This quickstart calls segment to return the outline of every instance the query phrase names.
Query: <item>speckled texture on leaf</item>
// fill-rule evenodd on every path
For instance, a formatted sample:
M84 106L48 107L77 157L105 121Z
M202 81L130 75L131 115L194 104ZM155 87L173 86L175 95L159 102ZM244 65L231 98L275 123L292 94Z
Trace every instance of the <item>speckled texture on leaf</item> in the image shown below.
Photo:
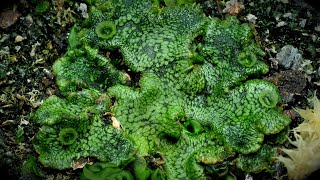
M78 93L71 93L65 100L54 96L49 97L41 106L34 116L35 121L41 124L42 126L33 141L34 146L36 150L40 155L39 160L43 165L59 169L71 168L74 161L82 157L95 157L102 161L110 161L114 163L119 164L129 159L134 151L133 143L116 129L112 127L111 123L103 119L102 114L104 111L108 111L110 104L110 99L106 94L102 94L95 90L85 90ZM67 145L62 143L59 138L59 133L67 127L76 131L78 135L77 139L72 143Z
M263 144L264 136L278 133L290 123L290 119L281 114L281 110L278 106L280 98L277 88L272 84L263 80L245 80L251 75L258 75L268 72L268 66L261 60L264 53L255 42L249 25L240 23L235 17L228 17L222 20L205 16L198 5L185 5L169 7L160 7L147 0L113 0L105 1L101 0L91 8L90 17L85 21L83 26L73 30L72 40L67 54L61 59L57 61L54 68L60 90L65 94L76 91L93 88L113 98L111 108L100 111L96 111L87 118L96 117L101 122L101 114L108 112L118 126L112 127L102 123L96 131L99 132L109 128L117 132L117 137L124 141L128 151L119 150L118 159L113 160L126 159L131 148L130 144L132 140L136 156L151 156L159 153L164 160L163 169L167 179L205 179L205 174L203 166L223 161L237 153L246 154L257 152ZM114 23L117 32L103 39L96 34L96 26L102 22ZM56 102L50 102L57 97L53 97L48 99L37 113L46 112L49 104L61 104L62 99ZM119 60L112 56L104 57L106 52L119 51L124 59ZM67 112L71 116L86 109L87 105L82 105ZM100 133L93 133L99 135L99 142L103 144L110 141L110 136L106 136ZM50 121L50 116L38 116L39 121ZM53 123L43 126L52 129L62 126ZM132 78L127 74L140 74L141 78L137 81L136 77ZM120 61L121 66L115 66L109 62ZM50 134L40 131L38 136ZM126 81L135 81L131 87ZM54 106L49 112L57 113ZM101 161L110 161L109 159L100 157ZM76 153L84 153L80 148ZM65 114L56 114L60 118ZM72 151L72 158L77 158ZM40 152L42 159L46 156ZM79 49L82 53L74 53ZM42 146L38 140L38 147ZM67 155L71 151L64 151ZM90 152L85 151L89 157ZM67 127L69 122L65 121Z

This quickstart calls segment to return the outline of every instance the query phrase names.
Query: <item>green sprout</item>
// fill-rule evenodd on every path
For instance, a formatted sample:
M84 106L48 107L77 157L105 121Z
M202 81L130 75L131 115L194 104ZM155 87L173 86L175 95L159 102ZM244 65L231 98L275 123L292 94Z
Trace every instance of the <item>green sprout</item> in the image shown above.
M272 108L276 106L279 100L279 95L273 91L267 90L262 91L259 95L259 100L262 105L268 108Z
M65 128L61 130L58 136L59 136L59 138L60 142L64 145L69 145L73 143L77 138L78 137L78 133L72 128Z
M102 22L98 23L95 29L95 31L98 37L103 38L101 39L105 39L105 40L110 38L116 34L116 27L114 23L110 21L104 21Z

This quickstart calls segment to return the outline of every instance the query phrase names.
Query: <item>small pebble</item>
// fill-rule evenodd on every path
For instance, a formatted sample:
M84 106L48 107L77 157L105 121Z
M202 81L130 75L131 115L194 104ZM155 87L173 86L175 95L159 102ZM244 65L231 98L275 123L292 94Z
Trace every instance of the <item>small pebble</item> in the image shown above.
M15 43L23 41L25 38L21 37L23 36L17 35L15 38Z
M288 24L284 21L280 21L277 25L277 27L281 27L286 25Z
M279 64L283 66L287 69L297 69L301 68L302 62L303 62L303 58L298 49L291 45L286 45L282 47L279 53L277 53L276 58Z
M248 14L246 17L247 20L253 24L257 23L256 22L257 18L256 16L252 14Z
M28 27L30 27L34 22L32 17L30 14L25 17L25 22Z
M308 19L302 19L299 23L300 27L304 28L306 24L307 20Z

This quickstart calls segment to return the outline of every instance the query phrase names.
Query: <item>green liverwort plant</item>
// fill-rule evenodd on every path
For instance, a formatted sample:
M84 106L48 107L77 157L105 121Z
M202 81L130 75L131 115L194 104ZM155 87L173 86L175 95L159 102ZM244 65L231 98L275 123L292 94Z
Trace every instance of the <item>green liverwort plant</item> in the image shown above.
M159 177L163 178L162 173L168 179L197 179L206 178L205 166L213 165L229 158L237 159L236 154L240 154L239 160L234 161L243 171L249 171L254 164L264 164L258 170L265 168L271 161L274 149L271 145L264 146L264 136L278 133L290 123L290 119L282 114L279 107L280 97L277 88L267 81L255 79L247 80L249 76L262 74L268 72L268 66L261 60L264 53L255 42L249 25L240 23L234 16L223 19L206 17L198 5L189 3L162 8L160 1L144 0L98 0L91 8L88 19L80 26L72 28L69 38L69 47L67 53L53 64L57 84L64 97L51 96L42 105L34 115L34 120L42 126L33 143L40 156L38 160L46 166L59 169L71 168L72 162L85 157L93 157L108 164L100 167L106 174L120 172L119 177L125 172L117 167L122 166L142 157L158 157L152 174L150 164L138 160L133 172L143 172L140 177Z

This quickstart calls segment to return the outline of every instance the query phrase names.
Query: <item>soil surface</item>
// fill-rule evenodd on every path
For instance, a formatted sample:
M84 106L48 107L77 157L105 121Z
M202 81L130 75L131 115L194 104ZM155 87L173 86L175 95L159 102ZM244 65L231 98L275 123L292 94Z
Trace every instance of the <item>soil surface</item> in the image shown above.
M38 8L38 4L42 0L15 0L1 2L0 15L0 173L1 177L7 176L7 179L77 179L82 170L71 170L59 171L46 168L36 161L37 154L32 145L33 136L37 133L39 127L33 123L30 117L47 97L54 94L60 95L55 83L55 78L51 68L53 63L66 52L68 32L74 24L82 22L86 17L85 7L90 8L86 2L81 0L55 0L49 1L49 6L43 10ZM292 121L290 128L296 127L302 120L292 107L304 108L309 106L307 99L314 95L320 84L320 7L312 3L316 1L290 0L245 0L228 7L226 1L216 0L199 0L200 5L208 16L222 18L227 15L237 16L243 22L250 23L254 29L256 40L266 52L265 62L270 65L270 72L264 76L260 77L272 82L278 86L282 96L284 113L291 117ZM239 179L287 179L286 169L280 163L275 164L278 171L276 174L262 173L249 175L232 168L229 170ZM290 147L289 143L285 143L283 147Z

